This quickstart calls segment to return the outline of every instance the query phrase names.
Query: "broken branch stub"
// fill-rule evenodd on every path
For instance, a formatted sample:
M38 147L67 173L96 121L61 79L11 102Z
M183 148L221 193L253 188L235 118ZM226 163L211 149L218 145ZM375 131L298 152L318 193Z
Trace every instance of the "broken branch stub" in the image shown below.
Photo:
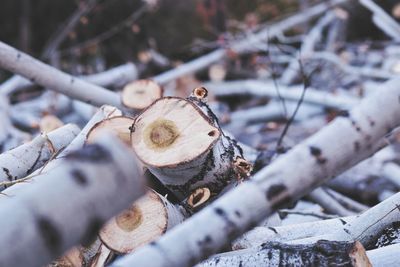
M168 200L154 191L150 190L147 194L117 216L111 219L99 233L99 237L106 246L114 252L121 254L129 253L141 246L149 243L165 233L169 229L183 221L184 217L179 208L170 203Z
M166 97L157 100L137 117L133 125L131 137L132 145L139 158L160 181L181 201L187 198L198 188L207 188L213 196L218 195L228 184L247 176L240 171L243 167L241 163L234 163L243 158L242 149L237 145L236 141L225 135L220 128L214 114L202 100L207 94L195 88L196 95L186 99L174 97ZM235 168L236 164L240 168Z
M123 88L121 97L122 99L122 104L127 107L136 111L139 111L147 107L156 100L163 96L163 90L160 85L155 82L151 80L138 80L132 82L128 84Z

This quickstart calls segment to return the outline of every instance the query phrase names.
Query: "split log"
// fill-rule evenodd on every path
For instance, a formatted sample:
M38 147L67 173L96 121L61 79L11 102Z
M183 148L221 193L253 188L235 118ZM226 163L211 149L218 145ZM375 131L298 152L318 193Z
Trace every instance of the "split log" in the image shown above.
M119 97L116 93L107 90L103 88L84 81L81 79L74 77L56 69L2 42L0 42L0 67L25 77L33 82L45 87L63 94L70 97L96 106L100 106L106 104L112 105L116 107L122 107Z
M190 266L222 248L228 243L278 209L288 205L319 186L330 178L340 173L374 153L373 145L400 123L400 109L398 109L400 91L399 80L393 80L382 85L379 91L366 98L345 117L338 117L317 133L305 141L279 157L269 165L258 172L250 179L224 195L153 243L138 250L131 255L116 261L112 266L116 267L129 266L173 266L177 267ZM382 110L382 104L387 108Z
M187 63L181 65L174 69L165 72L154 77L153 80L161 84L164 84L178 78L202 69L214 63L219 61L228 55L231 54L232 50L236 53L240 54L252 50L260 44L265 48L266 43L269 39L273 38L286 31L303 23L305 23L317 16L322 14L332 7L347 2L344 0L331 0L314 6L301 12L287 18L272 25L269 25L264 29L252 35L247 35L244 39L235 42L227 49L218 49Z
M156 100L162 97L163 93L163 89L159 85L153 81L149 80L139 80L130 83L126 85L123 89L122 94L122 104L127 107L135 111L139 111L147 107L151 104Z
M400 221L400 213L399 209L400 201L400 193L397 193L375 206L369 209L363 213L357 216L352 220L330 234L326 234L321 236L307 238L293 241L293 243L300 244L309 244L320 239L340 241L345 241L358 240L366 247L372 245L376 239L378 235L393 224Z
M123 116L116 116L104 119L97 123L91 128L87 134L86 139L86 143L92 143L97 137L100 134L105 130L113 132L120 140L129 145L131 144L131 139L130 137L132 124L133 126L134 119L129 117Z
M210 266L221 267L236 266L249 267L268 266L270 267L287 266L352 266L363 267L372 266L366 254L364 247L358 242L338 242L332 241L320 240L314 244L306 245L290 245L273 242L264 243L260 250L251 250L237 251L218 254L199 264L195 267L203 267Z
M321 220L310 222L273 227L257 227L243 235L232 243L232 248L235 250L259 247L264 243L271 241L284 243L285 242L316 236L320 236L339 228L353 220L355 216L351 216L349 217L337 218L333 219Z
M279 85L279 95L276 86L272 81L266 82L262 82L255 80L242 80L244 81L239 81L219 83L212 83L206 84L210 89L217 96L244 95L248 94L256 96L264 96L277 99L281 97L287 100L298 102L301 97L303 90L303 86L295 86L287 87L283 85ZM322 92L308 87L303 102L305 103L341 110L345 110L349 109L357 104L359 100L355 98L343 95L338 96L331 93Z
M114 116L118 116L122 113L117 109L113 107L109 106L102 106L99 110L87 124L82 130L72 141L68 146L57 154L58 155L42 168L38 169L29 176L29 183L18 183L4 190L0 195L0 199L7 199L16 195L17 195L25 189L23 188L29 188L33 184L39 182L42 176L39 174L44 174L55 168L59 166L65 156L70 153L83 147L88 133L96 123L102 120Z
M372 266L379 266L377 267L384 266L400 266L400 259L398 256L399 250L400 252L400 244L396 244L368 251L367 250L367 255L371 262Z
M132 146L139 158L158 179L181 201L185 199L196 190L200 188L206 188L213 197L219 194L230 183L248 177L252 167L244 160L242 150L233 139L223 133L218 124L216 117L203 101L208 92L203 88L197 88L193 91L198 96L185 99L174 97L168 97L157 100L140 114L135 120L131 134Z
M131 252L140 247L153 241L165 233L165 232L183 221L184 216L177 206L173 205L165 198L154 191L150 190L146 195L131 205L131 207L110 220L101 230L99 234L100 239L106 246L114 252L120 254L126 254Z
M47 134L43 134L38 136L30 142L4 153L0 155L0 166L1 170L0 175L0 182L9 181L11 182L24 177L41 167L57 152L63 149L76 137L79 132L79 128L75 125L69 124L61 128ZM5 186L0 186L0 190L4 190Z
M0 251L0 266L42 266L60 255L72 246L80 243L86 244L93 239L104 222L122 210L145 192L141 169L136 166L134 155L121 143L113 135L101 136L101 143L86 146L82 149L67 155L63 160L64 164L42 177L42 183L33 184L25 191L9 201L0 204L0 213L2 217L0 226L4 231L0 238L0 242L4 247L13 242L13 246L5 250ZM16 233L18 233L19 240L18 244L14 243ZM24 222L24 227L20 227L19 222Z

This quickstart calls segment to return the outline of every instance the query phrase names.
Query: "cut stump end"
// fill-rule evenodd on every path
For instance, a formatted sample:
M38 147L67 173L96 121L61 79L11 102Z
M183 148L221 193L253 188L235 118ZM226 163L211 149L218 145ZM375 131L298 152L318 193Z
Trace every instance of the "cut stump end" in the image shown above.
M123 105L129 108L137 110L141 110L147 107L156 100L162 97L163 91L161 87L156 82L149 80L139 80L130 83L125 86L122 91L122 101Z

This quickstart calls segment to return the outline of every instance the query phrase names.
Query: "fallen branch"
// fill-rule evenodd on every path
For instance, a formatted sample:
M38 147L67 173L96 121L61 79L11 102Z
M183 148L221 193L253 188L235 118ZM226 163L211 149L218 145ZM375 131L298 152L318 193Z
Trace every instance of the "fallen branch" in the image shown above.
M142 171L135 163L135 156L127 150L126 146L116 141L114 137L110 135L100 138L101 144L89 145L82 149L66 156L59 168L55 169L50 173L43 175L41 182L33 184L24 192L0 205L0 212L3 216L0 225L4 232L0 238L0 243L6 245L15 240L15 233L20 233L20 242L5 250L0 251L0 266L40 266L59 256L74 245L81 243L86 244L93 239L104 222L122 210L145 192L145 188L142 180ZM17 222L24 222L24 227L20 227Z
M277 98L281 97L287 100L299 102L302 92L302 86L296 86L286 87L282 85L279 85L279 95L273 82L262 82L254 80L245 80L243 81L239 81L219 83L212 83L206 84L216 96L242 95L267 96L265 97ZM308 88L304 98L303 102L324 107L338 109L349 109L359 102L358 99L351 97L342 95L338 96L331 93L322 92L311 88Z
M372 266L400 266L400 258L398 257L398 253L400 250L400 244L393 244L395 245L391 245L384 247L368 251L367 250L367 255L371 262Z
M72 124L69 124L52 132L38 136L30 142L8 151L0 155L0 183L6 181L13 181L24 177L44 165L51 157L55 153L63 149L75 138L79 131L78 127ZM4 189L4 187L0 186L0 190Z
M313 190L308 196L312 201L318 204L328 213L341 216L347 216L354 215L354 212L349 211L349 210L344 207L335 199L326 192L321 188L316 188L318 189Z
M24 53L0 41L0 67L17 74L21 75L35 83L73 98L97 106L108 104L117 107L122 107L119 97L116 93L107 90L103 88L84 81L78 78L74 77L43 63Z

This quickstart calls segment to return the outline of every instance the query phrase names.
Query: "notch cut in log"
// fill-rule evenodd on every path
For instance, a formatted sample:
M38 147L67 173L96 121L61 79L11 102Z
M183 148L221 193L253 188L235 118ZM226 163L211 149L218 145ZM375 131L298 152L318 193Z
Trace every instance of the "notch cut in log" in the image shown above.
M248 171L241 171L249 168L249 163L245 164L242 150L235 140L224 134L218 124L218 120L204 101L207 94L206 88L196 88L190 97L186 99L175 97L166 97L157 100L147 108L136 118L132 128L131 140L133 148L138 157L161 182L181 201L188 198L198 188L206 188L210 190L211 198L217 195L233 182L247 177Z
M122 104L127 107L131 109L139 111L147 107L156 100L163 96L163 90L161 86L155 82L151 80L138 80L130 83L125 86L122 91Z
M195 266L198 267L204 267L208 266L221 267L236 266L249 267L268 266L272 267L277 266L337 266L370 267L372 266L367 256L364 248L360 242L340 242L323 240L319 240L315 244L305 245L288 245L283 243L271 242L265 243L260 250L250 250L236 251L219 254Z
M141 246L149 243L165 233L169 229L183 221L184 217L179 209L162 196L151 190L143 197L134 203L129 208L110 220L100 232L99 237L106 246L114 252L120 254L124 254L129 253Z
M105 119L95 124L90 130L87 135L86 140L87 143L93 143L97 136L105 130L110 131L117 135L120 140L129 145L130 145L130 137L131 127L133 123L134 119L124 116L117 116Z

